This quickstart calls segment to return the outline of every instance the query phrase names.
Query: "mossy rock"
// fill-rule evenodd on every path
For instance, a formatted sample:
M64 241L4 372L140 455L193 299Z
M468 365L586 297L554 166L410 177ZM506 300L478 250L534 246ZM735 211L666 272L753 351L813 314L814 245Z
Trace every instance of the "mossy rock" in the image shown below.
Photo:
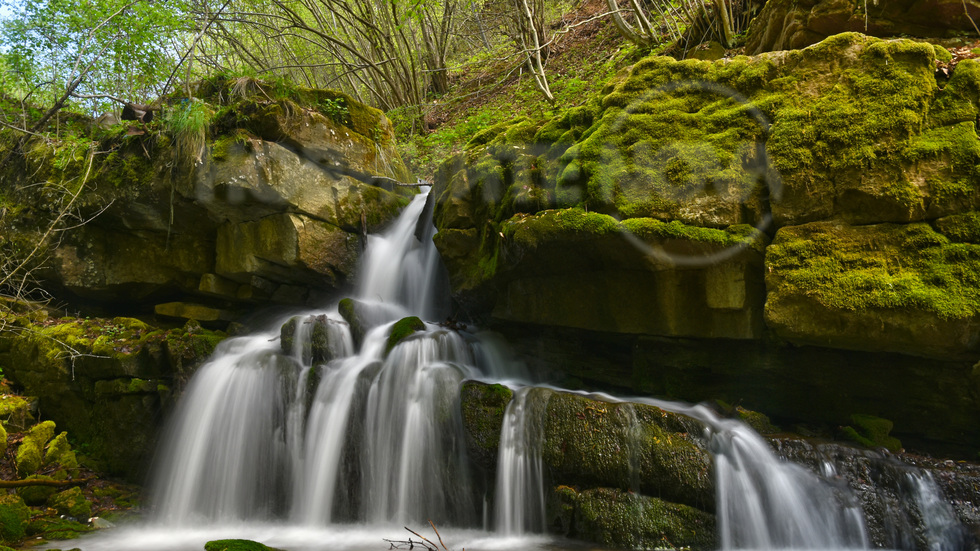
M17 430L21 430L26 429L31 420L30 407L30 402L23 397L11 395L4 395L0 397L0 419L3 419L6 425L11 428Z
M17 489L16 493L30 506L40 506L46 504L48 499L58 491L55 487L43 486L28 486ZM56 479L46 475L31 475L25 478L29 480L34 479L52 481Z
M768 416L762 413L756 411L748 410L740 406L736 406L735 411L737 418L749 426L758 433L765 435L778 433L781 430L771 422Z
M463 423L466 434L467 449L474 462L488 473L495 473L499 447L500 435L507 406L513 398L513 391L504 385L490 384L474 381L466 381L462 386L460 394L460 404Z
M51 421L45 421L32 428L24 438L17 451L17 455L15 461L18 475L23 478L38 471L44 463L43 460L43 451L46 444L53 437L55 428L55 423Z
M345 298L338 302L338 311L342 318L348 323L355 346L359 347L363 342L364 337L369 328L366 323L363 313L364 304L352 298Z
M395 322L390 331L385 350L386 357L397 344L419 331L425 330L425 325L420 318L414 316L410 316Z
M283 354L292 356L295 352L296 342L295 340L298 334L307 334L308 336L300 345L300 352L303 363L308 365L312 363L314 365L328 362L335 356L331 345L328 325L329 321L326 315L312 315L307 317L295 316L282 325L280 332L281 347ZM311 325L309 332L300 331L302 325Z
M81 534L93 531L94 528L81 522L60 518L53 516L45 516L32 520L28 525L26 531L28 535L40 537L47 540L63 540L76 539Z
M276 551L263 544L252 540L236 539L227 539L225 540L216 540L207 542L204 547L205 551Z
M555 483L571 486L608 487L641 492L712 512L714 505L714 490L710 455L701 441L705 426L692 418L643 404L601 402L574 394L555 392L548 401L543 452L543 460Z
M844 438L870 448L885 448L893 452L899 452L902 448L900 440L889 435L894 425L892 421L867 414L852 414L851 419L853 426L842 427L841 431Z
M617 489L595 488L579 492L569 486L559 486L553 490L548 500L547 509L552 526L561 526L567 536L608 546L626 549L677 549L710 550L716 548L715 520L714 515L695 508Z
M6 452L7 446L7 439L8 435L6 429L0 423L0 457L4 456Z
M926 223L853 226L839 222L816 222L780 229L767 251L765 276L768 292L765 313L767 323L776 335L791 342L872 351L891 351L920 356L954 359L974 358L980 333L975 321L980 312L980 245L952 241Z
M280 344L282 353L286 355L292 355L294 350L294 341L298 326L303 322L303 316L293 316L280 327Z
M77 459L73 450L72 450L67 438L67 432L62 432L49 443L44 460L45 465L57 464L66 469L72 469L78 467Z
M81 520L86 520L91 517L92 509L92 505L87 500L80 488L74 487L58 493L54 495L48 500L51 507L57 510L59 514L75 518Z
M16 544L25 537L27 525L31 515L30 510L22 498L16 495L0 495L0 543Z

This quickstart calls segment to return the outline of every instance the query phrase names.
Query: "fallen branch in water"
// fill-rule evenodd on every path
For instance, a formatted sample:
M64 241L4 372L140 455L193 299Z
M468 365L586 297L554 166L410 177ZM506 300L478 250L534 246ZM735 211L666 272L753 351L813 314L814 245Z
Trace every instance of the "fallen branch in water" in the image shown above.
M408 531L422 540L420 541L414 541L413 539L405 540L395 540L383 539L390 544L389 549L407 549L411 550L418 546L430 551L439 551L439 548L430 540L407 527L403 527ZM445 551L450 551L444 543L440 535L433 522L429 520L430 525L436 534L440 544Z

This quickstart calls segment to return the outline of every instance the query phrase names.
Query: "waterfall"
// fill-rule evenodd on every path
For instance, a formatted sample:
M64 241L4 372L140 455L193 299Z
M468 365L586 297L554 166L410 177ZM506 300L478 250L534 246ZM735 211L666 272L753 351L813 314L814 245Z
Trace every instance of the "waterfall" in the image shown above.
M530 532L545 532L545 503L543 481L542 447L544 436L544 412L547 402L547 394L543 394L540 388L524 387L515 392L514 397L505 410L498 455L498 472L495 491L496 503L496 530L507 536L524 534Z
M296 325L292 346L283 352L278 327L222 342L212 359L195 374L169 425L152 484L153 516L165 537L218 525L235 525L234 538L249 533L244 527L272 522L297 529L343 531L353 523L425 527L430 520L442 527L493 526L495 537L545 533L547 472L541 459L549 397L560 389L532 386L527 369L495 334L446 328L436 324L449 314L446 277L432 241L433 225L417 223L427 197L417 196L385 234L370 236L356 291L365 332L355 347L351 329L335 308L308 313ZM738 421L722 419L706 408L637 397L630 400L690 416L705 424L703 439L713 458L720 549L861 549L869 545L861 504L845 487L827 483L826 478L777 457L764 439ZM466 378L503 383L516 389L503 417L495 480L481 486L467 456L460 404L460 386ZM959 527L930 478L910 478L922 516L937 520L925 524L930 551L953 551ZM389 332L397 319L418 314L426 326L387 351ZM637 464L642 443L635 424L625 429L635 492L640 486ZM328 359L317 358L310 347L316 323L326 324ZM624 399L602 394L588 394L590 398L620 403ZM398 536L398 532L380 533L368 529L371 537Z
M825 483L800 466L778 459L766 441L746 426L736 422L712 419L711 449L715 459L715 476L720 549L790 549L811 548L834 549L864 549L868 546L861 508L853 497Z

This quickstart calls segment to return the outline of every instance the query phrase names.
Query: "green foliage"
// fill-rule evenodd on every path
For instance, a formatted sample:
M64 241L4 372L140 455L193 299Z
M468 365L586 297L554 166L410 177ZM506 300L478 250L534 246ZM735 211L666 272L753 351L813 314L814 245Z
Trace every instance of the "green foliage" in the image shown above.
M320 104L320 110L327 116L336 122L342 124L349 120L350 114L345 102L344 98L330 98L328 99L324 99Z
M166 0L151 2L129 2L125 0L86 1L58 0L27 0L23 2L4 2L13 15L3 21L1 31L7 50L7 60L22 89L29 90L41 84L41 91L34 94L34 100L49 105L64 92L68 82L80 75L86 75L76 92L84 94L111 94L141 103L147 103L159 93L159 87L169 76L174 66L173 39L193 27L193 18L188 17L189 5L182 0ZM106 99L88 101L85 110L98 111L109 107Z
M166 113L164 119L164 125L167 132L173 139L178 160L196 165L201 163L205 149L210 125L215 113L211 106L201 100L193 99L183 99L177 105L170 108Z

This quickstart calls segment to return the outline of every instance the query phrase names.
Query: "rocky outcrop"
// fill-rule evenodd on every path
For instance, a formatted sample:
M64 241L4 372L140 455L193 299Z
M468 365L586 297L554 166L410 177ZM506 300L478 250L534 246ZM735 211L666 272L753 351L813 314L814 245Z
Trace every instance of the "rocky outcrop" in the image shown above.
M160 330L135 319L47 319L40 323L19 318L5 320L6 330L0 334L0 369L28 395L37 397L39 409L49 421L36 427L48 427L46 434L37 436L38 445L19 447L25 458L17 463L22 475L31 473L53 453L50 445L44 455L45 444L54 436L54 426L68 431L76 442L84 443L84 451L92 463L108 474L141 480L155 446L164 407L189 377L191 372L212 353L217 343L227 336L190 323L183 329Z
M971 18L975 21L980 19L980 4L975 1L949 0L889 0L868 2L860 0L769 0L750 25L746 47L746 52L753 53L804 48L835 34L848 31L859 32L881 37L908 36L933 37L956 36L975 31Z
M845 425L854 413L892 419L899 439L969 450L980 446L980 435L968 421L980 410L972 374L980 352L977 299L980 140L975 126L980 107L980 63L962 59L948 79L934 70L952 58L942 47L910 40L884 40L847 32L801 50L709 61L648 57L586 104L545 120L516 119L475 135L461 155L442 165L436 179L435 240L449 270L455 296L465 312L488 321L514 340L538 371L565 373L570 384L603 385L697 401L719 398L785 419ZM817 410L801 406L818 379L820 388L838 389ZM896 365L886 385L894 394L878 397L884 364ZM900 396L915 398L923 409L913 416ZM554 349L532 341L555 338ZM952 391L956 407L942 397ZM934 382L953 385L937 392Z
M545 478L546 524L550 530L575 538L626 548L672 547L713 548L715 543L714 520L714 494L710 456L704 444L705 425L695 419L648 405L631 403L612 403L543 388L533 388L526 399L525 416L539 410L541 419L526 419L526 423L540 425L540 444L527 444L527 449L540 449ZM491 482L495 479L502 423L513 393L505 387L469 381L463 384L460 398L469 456Z
M80 182L87 173L85 187L76 199L83 223L69 232L49 251L43 272L46 287L71 303L100 305L104 310L131 314L153 312L170 319L196 317L225 322L255 304L304 304L351 282L367 234L391 220L408 200L392 190L391 181L409 178L394 147L392 127L382 113L337 92L298 89L274 93L259 81L217 79L200 84L198 99L167 105L164 116L146 128L98 128L75 140L111 153L89 157L71 141L52 149L39 142L23 157L18 157L2 177L11 189L19 189L23 174L32 174L31 188L44 181L45 193L11 197L23 210L18 220L4 219L5 230L27 243L37 239L51 218L46 212L62 181ZM201 129L189 129L170 122L193 111L209 122Z

